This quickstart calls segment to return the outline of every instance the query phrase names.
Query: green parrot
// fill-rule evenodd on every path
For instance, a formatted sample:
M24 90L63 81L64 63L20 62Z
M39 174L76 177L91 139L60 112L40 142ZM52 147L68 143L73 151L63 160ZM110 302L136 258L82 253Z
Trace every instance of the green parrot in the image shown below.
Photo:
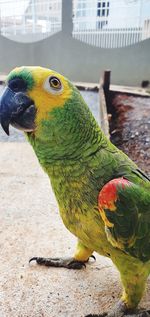
M10 72L7 79L6 86L0 101L0 115L1 125L5 132L9 135L9 124L24 131L29 142L32 146L42 167L48 175L59 206L60 214L65 225L78 239L76 250L73 256L69 258L53 258L33 257L30 262L34 260L41 265L78 269L82 268L95 251L101 255L111 258L120 273L123 289L123 293L121 298L111 311L107 313L107 317L119 317L126 316L139 317L150 316L150 311L140 311L136 309L142 297L150 270L150 179L122 152L111 143L104 135L76 87L67 79L55 71L40 67L19 67ZM101 314L96 316L105 316Z

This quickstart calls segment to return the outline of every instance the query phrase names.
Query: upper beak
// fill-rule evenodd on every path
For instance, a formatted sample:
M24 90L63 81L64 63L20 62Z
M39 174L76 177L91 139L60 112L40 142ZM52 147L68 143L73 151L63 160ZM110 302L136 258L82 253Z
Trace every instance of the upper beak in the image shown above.
M33 131L35 128L35 121L34 123L36 111L33 100L28 97L25 93L21 92L15 92L8 87L6 87L0 99L0 122L2 127L8 136L9 134L9 124L10 124L19 129L26 131Z

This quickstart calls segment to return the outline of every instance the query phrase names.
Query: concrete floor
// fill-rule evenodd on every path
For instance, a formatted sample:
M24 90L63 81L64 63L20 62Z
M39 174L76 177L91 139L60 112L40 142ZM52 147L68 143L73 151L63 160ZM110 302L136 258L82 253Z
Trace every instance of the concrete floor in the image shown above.
M43 256L73 255L75 239L64 227L58 213L58 208L47 177L41 169L31 148L27 143L0 143L0 251L1 255L0 272L0 317L83 317L87 314L92 313L99 313L107 310L118 300L121 290L119 279L119 274L113 266L110 260L96 255L97 261L94 263L88 263L87 268L80 271L76 271L59 268L46 268L28 264L29 258L36 255ZM148 308L150 296L150 290L145 295L141 305Z

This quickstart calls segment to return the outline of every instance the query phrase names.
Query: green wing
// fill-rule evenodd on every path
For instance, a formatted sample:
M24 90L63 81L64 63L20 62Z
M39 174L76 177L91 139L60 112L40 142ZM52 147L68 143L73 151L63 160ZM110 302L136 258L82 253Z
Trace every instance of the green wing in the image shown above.
M107 237L110 243L114 246L121 249L125 252L139 259L144 262L150 260L150 182L143 182L143 187L141 183L141 185L136 185L130 182L127 184L122 184L129 182L121 177L119 182L118 180L120 179L112 180L103 187L107 187L104 192L108 192L104 199L102 199L99 206L102 217L105 223ZM100 193L101 197L103 198L103 188ZM116 187L109 186L115 183L114 186ZM108 197L108 200L105 199Z

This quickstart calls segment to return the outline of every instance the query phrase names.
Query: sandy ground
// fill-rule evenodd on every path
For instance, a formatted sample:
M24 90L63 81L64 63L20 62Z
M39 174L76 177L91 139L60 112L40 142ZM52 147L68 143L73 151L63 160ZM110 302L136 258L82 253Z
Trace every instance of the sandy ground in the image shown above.
M75 239L65 228L59 216L58 208L47 177L41 169L30 146L26 143L0 143L0 249L1 258L0 269L0 317L83 317L89 313L99 313L107 310L111 305L117 301L121 291L119 279L119 274L113 266L110 260L96 255L97 262L88 264L86 269L80 271L76 271L59 268L50 268L40 267L34 264L30 265L28 263L29 258L36 255L47 256L72 255L75 243ZM150 295L150 291L146 293L141 305L148 307Z

